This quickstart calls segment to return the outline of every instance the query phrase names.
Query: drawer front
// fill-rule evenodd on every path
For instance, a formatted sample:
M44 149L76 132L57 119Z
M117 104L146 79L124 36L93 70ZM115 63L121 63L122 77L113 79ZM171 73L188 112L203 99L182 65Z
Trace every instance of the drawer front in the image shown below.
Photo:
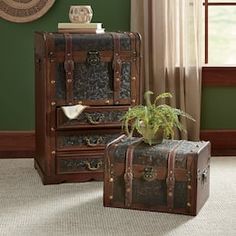
M58 150L88 150L101 149L105 149L106 144L110 142L121 135L121 131L122 130L119 129L115 130L97 130L75 131L61 131L57 133L56 141L57 149Z
M103 165L104 153L102 152L97 152L99 153L89 154L84 153L74 154L65 154L60 156L60 155L56 157L56 163L57 169L56 167L57 174L64 174L85 173L91 173L103 172Z
M57 108L57 128L61 129L74 128L96 127L104 127L104 125L114 127L121 127L121 122L120 120L125 113L128 109L130 107L126 106L124 107L118 106L120 107L114 107L106 108L108 107L91 108L86 108L78 117L74 119L70 119L66 116L61 108Z

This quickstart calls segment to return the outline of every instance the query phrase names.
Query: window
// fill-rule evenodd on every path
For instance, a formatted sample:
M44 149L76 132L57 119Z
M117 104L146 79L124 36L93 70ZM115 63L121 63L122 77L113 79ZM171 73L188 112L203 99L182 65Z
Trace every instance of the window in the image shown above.
M231 65L236 64L236 0L226 1L228 0L203 0L205 8L205 63L212 65Z

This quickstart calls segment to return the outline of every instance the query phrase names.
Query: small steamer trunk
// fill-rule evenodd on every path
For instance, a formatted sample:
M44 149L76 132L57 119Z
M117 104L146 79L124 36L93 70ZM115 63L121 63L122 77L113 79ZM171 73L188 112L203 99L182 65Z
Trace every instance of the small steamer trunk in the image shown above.
M35 164L44 184L67 182L76 182L103 179L103 171L104 151L107 144L121 135L121 118L130 107L139 104L141 91L140 80L140 57L141 39L139 33L125 32L109 32L102 34L55 33L37 32L35 36L35 66L36 134L36 145ZM70 119L64 114L62 106L70 106L79 104L87 106L85 110L75 119Z
M196 215L209 197L210 152L210 143L202 141L200 142L193 142L181 140L164 140L161 144L150 146L144 143L141 138L128 138L125 136L121 136L107 145L105 159L104 186L104 206L134 209L191 215Z

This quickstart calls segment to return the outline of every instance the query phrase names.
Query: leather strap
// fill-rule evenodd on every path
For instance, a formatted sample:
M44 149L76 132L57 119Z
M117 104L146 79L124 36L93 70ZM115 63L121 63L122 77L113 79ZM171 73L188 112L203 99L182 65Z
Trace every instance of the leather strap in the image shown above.
M168 159L167 176L166 180L167 188L167 206L170 211L173 209L174 205L174 196L175 178L174 174L175 168L175 158L177 149L183 142L184 141L179 141L171 150L168 155Z
M66 75L66 101L69 105L73 104L73 79L74 63L72 55L72 35L70 34L64 34L65 40L65 58L64 67Z
M118 33L111 33L111 34L113 38L114 51L113 62L114 78L114 103L118 105L120 102L120 96L121 78L121 72L122 62L120 58L120 38Z
M132 191L133 173L133 165L132 167L133 160L133 156L134 148L138 146L143 140L142 138L139 138L136 142L131 145L129 145L127 150L126 153L126 161L124 178L125 184L125 205L126 207L130 207L132 202Z

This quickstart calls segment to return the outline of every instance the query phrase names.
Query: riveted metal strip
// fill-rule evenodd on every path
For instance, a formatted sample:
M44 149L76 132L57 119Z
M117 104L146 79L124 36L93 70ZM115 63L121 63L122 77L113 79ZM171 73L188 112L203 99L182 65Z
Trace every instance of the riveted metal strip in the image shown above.
M111 34L113 38L114 52L113 58L113 62L114 78L113 85L114 83L114 102L117 106L120 102L120 96L121 78L121 72L122 62L120 56L120 38L118 33L111 33Z
M193 164L192 166L193 160L193 158L190 154L187 158L187 201L186 206L188 213L191 209L193 204L192 199L193 201L192 196L192 194L194 189L193 188L193 168L192 170Z
M47 44L47 48L49 49L47 57L48 57L47 63L48 69L46 70L47 72L47 87L46 85L47 95L45 95L50 99L48 99L46 119L47 119L46 125L47 127L47 134L49 138L50 145L48 145L48 149L47 152L49 156L50 154L50 158L47 158L48 162L47 167L50 168L49 172L47 173L55 173L55 163L50 160L54 159L56 152L55 153L56 147L55 133L56 117L56 107L57 103L55 93L56 90L55 85L56 81L55 80L56 75L55 74L56 69L55 48L55 41L54 34L52 33L47 33L47 38L46 42Z
M68 105L72 105L73 103L73 79L74 63L72 53L72 35L70 34L64 34L65 40L65 56L64 67L66 75L66 101Z
M131 101L131 105L133 105L137 104L137 78L138 74L137 73L137 58L136 45L136 41L137 43L136 37L134 33L130 32L129 35L131 42L131 73L130 84L131 92L130 90Z

